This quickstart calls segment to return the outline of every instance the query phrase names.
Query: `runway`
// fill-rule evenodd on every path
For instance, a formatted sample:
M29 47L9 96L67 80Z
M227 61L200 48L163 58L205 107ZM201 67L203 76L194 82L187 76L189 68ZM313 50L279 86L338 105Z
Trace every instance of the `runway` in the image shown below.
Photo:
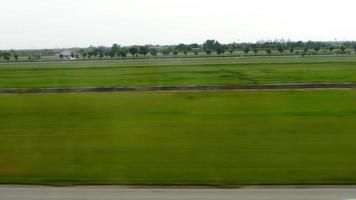
M163 188L136 188L114 187L70 187L62 188L52 187L18 186L0 186L0 199L3 200L347 200L356 199L356 187L352 187L304 188L254 188L232 189L199 188L195 189Z

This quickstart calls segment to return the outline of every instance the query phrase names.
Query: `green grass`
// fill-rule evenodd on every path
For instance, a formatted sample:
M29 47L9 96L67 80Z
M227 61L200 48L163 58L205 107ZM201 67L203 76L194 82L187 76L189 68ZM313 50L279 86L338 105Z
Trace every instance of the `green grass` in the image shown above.
M356 114L356 90L331 90L329 91L285 91L213 92L187 93L183 92L149 93L86 94L0 95L0 183L57 184L157 184L180 185L200 184L204 185L239 184L356 184L356 134L355 130Z
M327 83L356 82L356 57L329 57L315 57L297 58L293 57L283 58L252 58L236 59L236 58L189 59L149 60L119 61L85 62L61 63L0 64L0 88L37 88L60 87L103 87L126 86L153 86L158 85L162 86L185 85L202 85L251 84L282 83Z

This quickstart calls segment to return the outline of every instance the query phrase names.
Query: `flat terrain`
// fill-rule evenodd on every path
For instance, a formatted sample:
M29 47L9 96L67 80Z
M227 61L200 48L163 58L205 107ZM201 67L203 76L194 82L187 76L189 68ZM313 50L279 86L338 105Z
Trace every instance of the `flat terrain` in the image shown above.
M0 94L0 184L97 185L237 185L290 184L356 184L356 147L354 143L356 139L356 90L344 88L354 88L356 83L356 56L313 56L304 58L298 57L225 58L146 60L29 63L0 63L0 91L47 91L60 94ZM277 84L287 90L293 84L326 85L335 84L327 90L306 90L310 87L282 91L186 91L154 92L146 88L209 88L215 85L217 90L227 87L246 87L246 85ZM102 92L108 92L110 87L124 89L122 93L75 93L86 88L100 88ZM127 93L125 88L133 88L135 92ZM346 87L334 87L336 83ZM69 87L74 93L69 94Z
M197 91L195 92L204 91L233 91L264 90L301 90L342 89L356 89L356 83L312 83L310 84L304 83L302 84L247 84L225 85L207 85L185 86L136 86L114 87L94 87L86 88L82 87L74 88L7 88L0 88L0 94L37 94L54 93L58 94L63 93L69 94L67 93L103 93L134 92L159 92L166 91L164 92L173 91Z
M82 187L78 188L49 188L27 187L0 187L0 196L1 200L77 200L111 200L115 199L126 200L207 200L290 200L350 200L356 197L356 188L331 188L297 189L285 189L281 188L265 189L231 189L229 190L213 189L133 189L103 188Z
M355 130L356 112L356 90L334 90L312 91L297 91L179 92L94 94L48 94L0 95L0 183L35 184L57 184L61 185L86 184L191 185L260 184L356 184L356 134Z
M238 84L303 83L356 83L356 57L318 56L320 57L308 57L304 58L298 57L264 58L233 58L189 59L145 60L81 62L63 63L59 62L55 63L22 63L0 64L0 88L47 88L70 87L112 87L135 86L166 86L189 85L234 85Z

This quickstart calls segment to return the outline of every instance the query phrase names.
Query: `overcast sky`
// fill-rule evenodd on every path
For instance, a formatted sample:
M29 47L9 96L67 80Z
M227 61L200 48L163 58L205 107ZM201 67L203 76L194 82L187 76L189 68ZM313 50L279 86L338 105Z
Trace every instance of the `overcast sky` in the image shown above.
M110 45L115 42L123 45L144 44L169 44L202 42L206 39L216 39L222 42L231 42L254 41L262 39L323 40L356 40L355 0L225 0L138 0L134 1L128 0L0 0L0 49L39 48L86 47L92 45Z

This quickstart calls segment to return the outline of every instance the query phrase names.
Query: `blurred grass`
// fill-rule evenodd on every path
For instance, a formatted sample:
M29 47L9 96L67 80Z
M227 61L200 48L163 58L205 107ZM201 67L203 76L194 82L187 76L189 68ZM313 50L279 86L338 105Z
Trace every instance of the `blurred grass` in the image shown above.
M256 84L279 83L341 83L345 82L356 83L356 61L354 57L347 58L333 57L322 57L290 58L265 58L243 59L230 58L222 59L213 58L211 59L186 59L152 60L116 61L110 61L59 63L22 63L0 64L0 88L38 88L61 87L99 87L132 86L154 86L201 85Z
M356 114L356 90L331 90L329 91L268 91L228 92L182 92L95 94L62 94L0 95L0 183L45 184L69 185L74 184L104 184L187 185L193 184L208 185L243 184L356 184L356 178L356 134L355 130Z

